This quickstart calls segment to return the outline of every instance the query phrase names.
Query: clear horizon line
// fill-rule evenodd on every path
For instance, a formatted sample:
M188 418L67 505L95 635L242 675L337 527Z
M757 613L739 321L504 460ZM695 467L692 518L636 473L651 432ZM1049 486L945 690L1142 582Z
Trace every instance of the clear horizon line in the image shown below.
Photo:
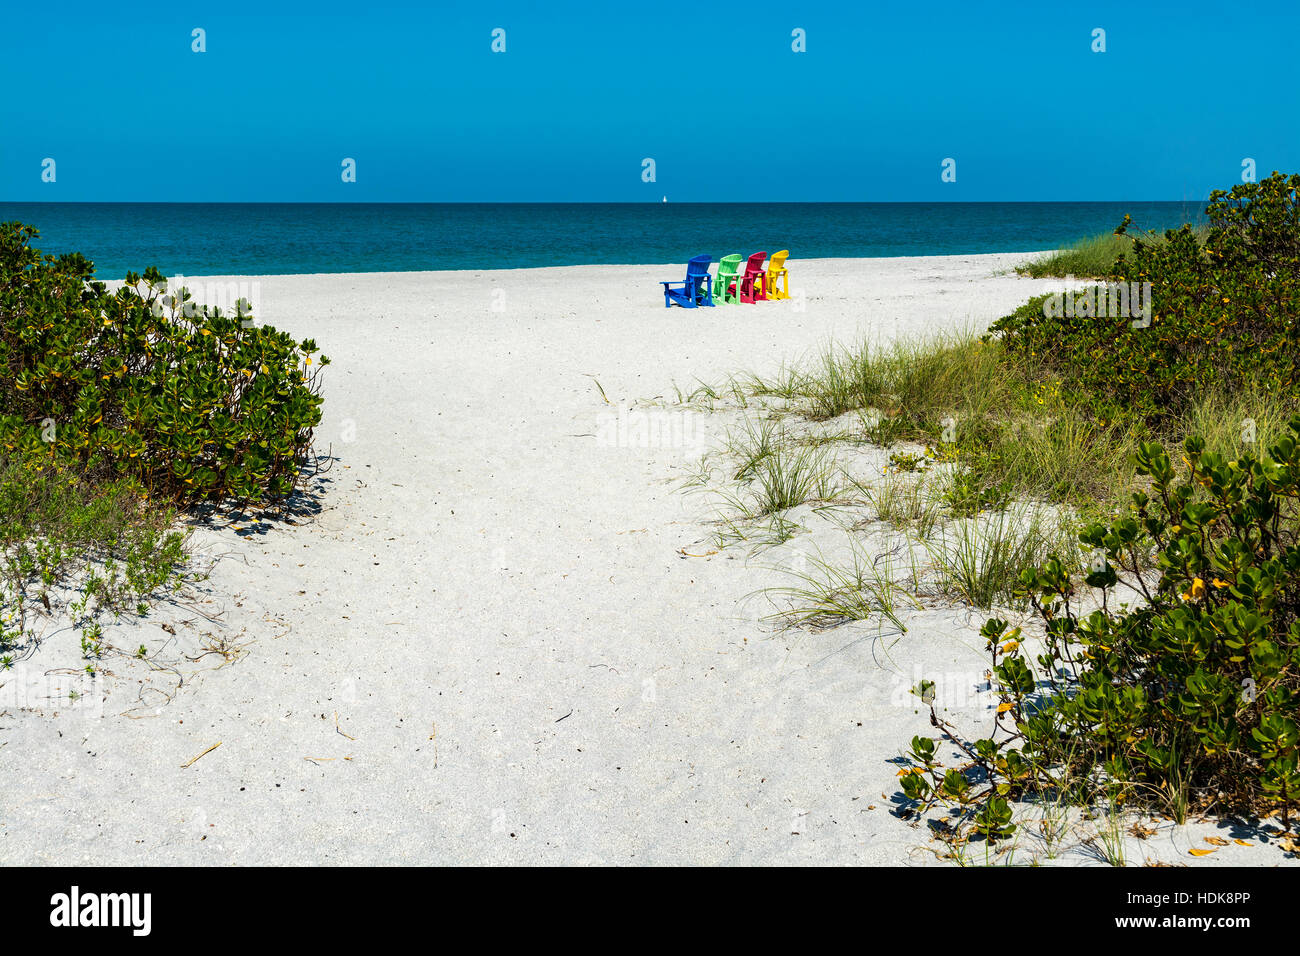
M981 204L1012 205L1153 203L1168 204L1209 203L1209 196L1199 199L1067 199L1033 200L738 200L626 201L600 200L517 200L505 201L483 200L157 200L0 200L0 205L336 205L340 206L361 205L489 205L512 206L604 205L637 206L688 205L735 206L770 205L976 205Z

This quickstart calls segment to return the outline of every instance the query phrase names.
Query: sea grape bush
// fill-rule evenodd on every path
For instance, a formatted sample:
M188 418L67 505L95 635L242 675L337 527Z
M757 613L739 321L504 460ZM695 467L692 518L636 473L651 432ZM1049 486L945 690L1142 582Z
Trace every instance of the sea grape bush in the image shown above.
M1279 810L1288 826L1300 795L1300 415L1264 456L1229 460L1205 451L1202 439L1188 438L1181 469L1157 443L1143 443L1136 460L1140 472L1151 479L1150 492L1134 492L1130 513L1111 524L1088 526L1079 539L1098 556L1083 582L1074 582L1055 558L1021 576L1044 630L1040 652L1031 658L1023 632L999 619L987 620L983 631L999 698L993 734L971 741L931 710L931 721L965 756L957 767L942 766L934 738L914 737L901 783L905 795L923 810L937 804L961 807L969 831L997 841L1014 833L1009 800L1043 794L1063 795L1082 803L1105 791L1112 803L1160 809L1182 819L1190 809L1251 813ZM1093 588L1101 606L1084 615L1079 606L1082 587ZM1134 597L1137 605L1117 604L1120 594Z
M137 480L149 495L181 503L224 500L248 502L283 499L301 482L320 413L319 369L328 363L310 339L297 343L286 333L254 324L242 309L233 314L194 304L187 290L167 290L165 278L155 269L126 276L125 286L112 293L93 277L93 267L81 254L46 256L30 246L38 231L21 223L0 224L0 453L34 467L68 471L90 479L120 477Z
M1044 315L1044 297L1038 297L992 325L989 336L998 337L1013 356L1026 358L1056 376L1094 405L1100 418L1114 420L1134 415L1154 425L1184 409L1196 394L1212 387L1231 389L1249 381L1283 392L1300 392L1295 373L1300 356L1300 176L1275 173L1267 179L1211 193L1205 229L1198 232L1188 226L1166 232L1162 242L1135 237L1130 251L1120 256L1107 279L1132 285L1150 281L1153 307L1149 326L1126 315ZM1116 232L1126 232L1128 216Z
M203 577L190 571L186 532L175 526L176 509L202 501L249 503L283 499L302 481L321 404L315 344L255 324L239 308L233 317L195 303L184 289L167 290L165 278L154 269L126 276L125 287L111 294L82 255L44 256L30 245L37 230L19 223L0 224L0 670L29 653L37 638L31 622L65 607L81 636L88 674L109 649L100 621L101 614L146 613L153 599Z

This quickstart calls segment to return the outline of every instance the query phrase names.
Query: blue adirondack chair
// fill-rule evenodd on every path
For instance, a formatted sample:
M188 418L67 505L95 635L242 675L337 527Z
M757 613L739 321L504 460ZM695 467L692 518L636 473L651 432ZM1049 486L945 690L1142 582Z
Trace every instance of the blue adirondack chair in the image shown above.
M682 307L693 308L700 306L714 307L712 296L712 278L709 273L708 268L712 260L710 255L700 255L689 260L685 280L673 282L669 281L660 282L664 289L665 307L669 308L675 302Z

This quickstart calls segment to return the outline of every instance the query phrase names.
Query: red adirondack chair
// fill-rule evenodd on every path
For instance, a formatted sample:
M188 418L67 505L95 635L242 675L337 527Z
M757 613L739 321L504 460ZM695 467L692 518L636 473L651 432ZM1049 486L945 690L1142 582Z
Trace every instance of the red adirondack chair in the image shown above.
M766 280L763 264L768 254L764 251L752 254L748 259L744 275L740 280L739 297L741 302L753 304L757 301L767 299L766 288Z

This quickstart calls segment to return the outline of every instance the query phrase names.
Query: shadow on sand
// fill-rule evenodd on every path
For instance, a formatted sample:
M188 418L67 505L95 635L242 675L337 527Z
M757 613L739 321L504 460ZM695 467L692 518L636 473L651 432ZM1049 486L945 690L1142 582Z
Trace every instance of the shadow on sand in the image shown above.
M189 525L232 529L236 535L244 538L268 534L277 527L307 522L319 515L323 509L322 502L333 481L328 474L338 457L328 453L313 455L300 484L291 494L282 500L262 506L252 507L236 502L220 502L204 503L193 507L185 520Z

